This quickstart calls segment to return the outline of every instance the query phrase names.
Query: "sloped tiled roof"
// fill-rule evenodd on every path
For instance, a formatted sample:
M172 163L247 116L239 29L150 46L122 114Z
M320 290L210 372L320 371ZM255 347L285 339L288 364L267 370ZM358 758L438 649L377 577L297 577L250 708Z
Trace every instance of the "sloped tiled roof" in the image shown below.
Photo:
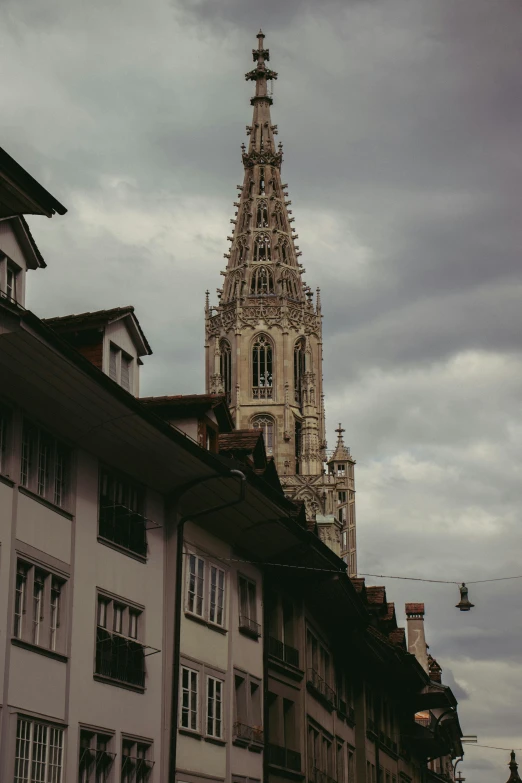
M189 395L169 395L140 398L140 402L149 408L153 408L158 415L171 419L198 416L210 410L214 412L220 431L228 432L233 429L234 424L224 395L214 394L191 394Z
M74 314L44 319L44 323L58 333L64 335L71 332L82 331L88 329L97 329L105 326L129 315L133 317L137 330L145 348L146 353L152 354L151 348L136 317L134 307L130 305L128 306L118 307L95 311L90 311L78 314Z
M231 432L220 435L219 440L219 446L220 452L229 451L253 451L262 436L262 431L258 429L245 429L241 430L235 430Z
M56 199L4 150L0 147L0 217L11 217L16 215L31 214L45 215L50 218L56 212L62 215L67 212L66 208Z

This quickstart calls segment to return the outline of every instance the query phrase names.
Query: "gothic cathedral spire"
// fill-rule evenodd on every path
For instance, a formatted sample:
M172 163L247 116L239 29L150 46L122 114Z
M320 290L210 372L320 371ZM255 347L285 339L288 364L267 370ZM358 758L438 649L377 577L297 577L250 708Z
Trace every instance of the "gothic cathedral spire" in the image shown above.
M325 474L326 450L322 366L322 320L319 290L314 304L314 295L303 279L304 269L301 263L286 184L281 182L282 144L275 145L276 126L271 121L272 85L278 74L268 67L269 51L264 45L264 33L257 34L258 46L252 52L255 67L244 76L255 83L252 124L246 128L249 139L248 148L242 143L243 183L238 185L239 195L231 233L223 285L218 291L219 306L212 307L207 294L205 308L206 387L209 392L225 394L238 429L259 428L264 431L266 450L274 459L286 493L305 502L310 521L335 519L340 547L341 535L336 491L338 479Z

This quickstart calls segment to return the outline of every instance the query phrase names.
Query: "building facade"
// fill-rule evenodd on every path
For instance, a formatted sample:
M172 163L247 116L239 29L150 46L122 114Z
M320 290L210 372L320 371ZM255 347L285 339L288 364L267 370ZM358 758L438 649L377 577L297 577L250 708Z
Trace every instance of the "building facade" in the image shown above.
M264 432L267 451L273 458L288 497L304 502L309 520L317 523L320 537L338 554L342 552L352 576L357 573L354 470L355 461L343 445L343 463L338 459L336 469L326 468L327 461L322 362L322 314L319 288L315 295L303 278L304 271L286 185L281 178L282 144L276 145L277 126L272 124L270 109L273 102L268 86L278 75L267 66L269 53L260 30L257 48L252 51L255 68L245 75L255 86L252 124L247 126L248 148L241 146L244 175L234 215L223 285L218 291L219 305L211 307L207 291L205 311L206 390L225 394L237 428L259 428Z

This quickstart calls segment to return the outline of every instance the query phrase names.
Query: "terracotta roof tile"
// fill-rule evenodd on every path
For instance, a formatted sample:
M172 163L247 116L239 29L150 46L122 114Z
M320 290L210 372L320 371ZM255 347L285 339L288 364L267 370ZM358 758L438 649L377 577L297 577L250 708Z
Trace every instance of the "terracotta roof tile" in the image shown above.
M150 397L142 397L139 401L150 407L159 406L168 406L169 408L184 407L190 407L196 405L207 406L211 407L214 405L225 401L224 395L212 394L193 394L189 395L169 395Z
M396 628L389 633L389 639L395 644L405 649L406 649L406 643L405 628Z
M355 588L357 592L358 593L362 593L365 589L365 579L363 578L351 578L351 581Z
M104 325L117 318L134 312L134 306L130 306L119 307L108 309L77 314L71 314L63 316L43 319L44 323L51 327L57 331L66 331L81 328L94 327L98 325Z
M219 439L219 452L238 451L253 451L257 445L262 434L262 430L256 429L245 429L243 430L235 430L229 433L220 434Z

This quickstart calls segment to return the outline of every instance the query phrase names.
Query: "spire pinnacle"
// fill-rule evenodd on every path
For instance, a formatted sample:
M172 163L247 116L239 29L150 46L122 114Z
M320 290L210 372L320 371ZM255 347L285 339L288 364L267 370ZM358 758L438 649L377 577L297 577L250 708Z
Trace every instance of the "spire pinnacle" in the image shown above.
M507 783L517 783L521 780L518 771L518 765L516 762L516 758L515 753L512 749L510 756L510 761L508 765L510 770L510 776Z
M340 422L338 427L335 431L338 435L338 439L334 453L330 461L337 460L347 460L351 459L350 450L345 446L343 438L343 434L345 430Z

